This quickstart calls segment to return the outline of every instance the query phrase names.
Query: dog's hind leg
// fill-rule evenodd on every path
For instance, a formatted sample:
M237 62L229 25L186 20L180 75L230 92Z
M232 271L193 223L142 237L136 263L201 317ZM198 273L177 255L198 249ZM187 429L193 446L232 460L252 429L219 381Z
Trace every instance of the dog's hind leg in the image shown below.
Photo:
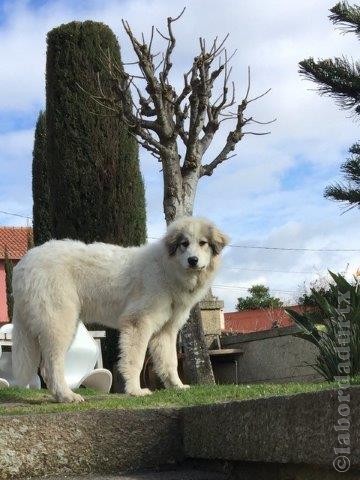
M147 321L135 321L126 324L121 330L119 346L120 346L120 358L118 366L119 370L122 375L125 382L125 392L131 395L140 396L151 394L150 390L146 388L141 388L140 381L140 375L143 365L148 344L152 333L152 329Z
M83 401L83 397L73 392L66 383L64 372L65 364L65 357L68 350L75 335L78 317L78 312L72 307L59 310L48 319L46 329L43 329L39 336L39 340L42 357L42 367L44 379L49 389L57 401L62 403Z
M149 348L155 370L166 388L171 387L175 387L184 389L189 387L188 385L184 385L178 375L178 363L176 345L178 330L177 326L171 323L168 323L156 334L150 339Z
M25 387L30 383L37 373L40 362L40 351L38 341L26 325L27 315L26 317L16 303L15 305L13 319L13 327L12 339L13 343L12 348L12 365L14 376L16 380L16 385Z

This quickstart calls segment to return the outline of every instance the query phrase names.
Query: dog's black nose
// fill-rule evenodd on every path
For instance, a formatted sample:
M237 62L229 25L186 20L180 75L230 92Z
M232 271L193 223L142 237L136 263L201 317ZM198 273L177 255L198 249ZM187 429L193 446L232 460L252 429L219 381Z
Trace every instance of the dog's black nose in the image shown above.
M196 267L198 263L198 257L194 256L188 258L188 262L191 267Z

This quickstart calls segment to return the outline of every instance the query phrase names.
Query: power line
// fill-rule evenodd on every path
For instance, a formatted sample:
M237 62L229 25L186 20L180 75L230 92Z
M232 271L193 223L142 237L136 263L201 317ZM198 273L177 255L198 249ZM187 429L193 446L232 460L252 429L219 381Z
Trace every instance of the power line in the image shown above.
M8 212L6 211L1 211L0 209L0 213L2 214L6 214L7 215L19 217L28 219L29 220L33 220L32 217L27 216L15 213Z
M321 252L360 252L360 249L317 249L301 248L297 248L275 247L261 246L243 245L239 245L229 244L228 246L233 248L256 249L270 250L281 251L298 251Z
M235 289L244 290L248 291L251 287L240 286L236 285L222 284L214 284L213 287L218 288L222 288ZM297 291L291 290L284 290L268 288L272 292L285 293L289 294L294 293L298 293Z
M224 267L223 265L222 269L231 270L241 271L256 272L280 273L289 274L318 274L318 272L314 271L310 272L306 271L284 271L280 270L262 269L253 269L243 268L238 266L232 267Z
M230 244L227 246L232 248L255 249L271 250L280 251L294 251L317 252L360 252L360 249L321 249L299 248L276 247L261 246L247 245L242 245ZM150 239L155 240L159 240L159 237L147 237Z
M250 245L243 245L229 244L228 246L232 248L255 249L269 250L276 251L293 251L316 252L360 252L360 249L321 249L299 248L277 247L260 246ZM33 220L32 217L10 212L0 210L0 213L4 214L18 217L25 218L29 220ZM159 240L159 237L148 237L148 239ZM281 273L288 273L286 272L278 272ZM306 273L304 272L298 272L301 273Z

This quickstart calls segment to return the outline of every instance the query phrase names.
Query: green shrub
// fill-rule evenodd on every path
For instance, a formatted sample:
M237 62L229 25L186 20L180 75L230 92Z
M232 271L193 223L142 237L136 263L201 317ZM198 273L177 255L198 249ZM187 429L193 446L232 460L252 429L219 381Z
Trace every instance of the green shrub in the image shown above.
M314 311L301 314L290 309L285 309L290 316L301 329L301 333L294 334L312 343L318 348L318 354L313 368L329 381L333 381L340 376L354 377L360 374L360 285L357 279L352 285L342 275L329 272L334 282L330 285L331 295L324 295L312 288L312 294L316 303L314 307L320 315L313 315ZM323 324L319 327L317 320L320 316Z

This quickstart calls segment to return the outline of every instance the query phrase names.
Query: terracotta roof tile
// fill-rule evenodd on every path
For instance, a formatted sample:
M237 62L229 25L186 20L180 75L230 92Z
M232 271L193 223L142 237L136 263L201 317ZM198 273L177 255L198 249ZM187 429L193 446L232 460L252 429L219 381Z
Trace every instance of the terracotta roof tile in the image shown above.
M29 235L31 238L32 232L32 228L28 227L0 227L0 259L4 259L5 255L5 249L7 249L8 254L9 258L16 260L20 259L24 255L28 249Z
M272 329L272 328L290 326L294 325L293 320L288 316L283 308L279 308L277 309L261 309L240 311L224 313L224 331L231 331L243 333L247 333ZM304 307L297 305L288 307L301 313L304 309Z

